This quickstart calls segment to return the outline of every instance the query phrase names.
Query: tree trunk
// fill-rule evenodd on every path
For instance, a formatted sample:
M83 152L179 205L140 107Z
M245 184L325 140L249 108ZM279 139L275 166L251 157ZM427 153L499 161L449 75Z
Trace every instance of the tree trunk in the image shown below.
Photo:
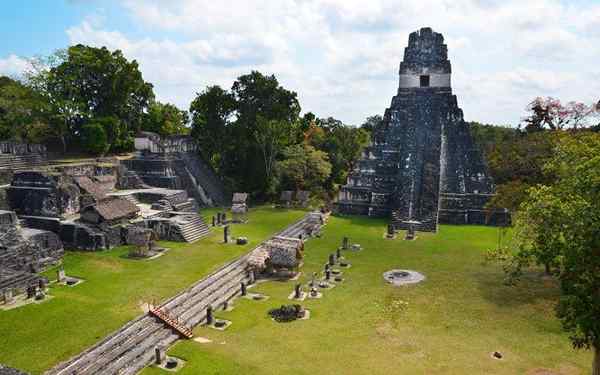
M67 148L65 136L61 136L60 138L62 145L63 151L63 155L66 154L67 150Z
M547 275L551 275L551 268L549 263L546 263L545 266L545 274Z
M596 347L593 347L594 355L593 363L592 368L592 375L600 375L600 348Z

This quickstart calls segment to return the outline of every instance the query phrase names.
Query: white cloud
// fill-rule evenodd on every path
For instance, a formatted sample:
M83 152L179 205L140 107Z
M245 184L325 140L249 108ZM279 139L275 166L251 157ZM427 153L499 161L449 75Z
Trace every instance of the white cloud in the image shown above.
M29 68L29 64L28 60L18 56L12 54L4 59L0 59L0 75L4 75L12 77L18 77L22 75L25 70Z
M110 15L94 16L67 30L71 42L122 49L127 57L137 59L146 79L154 83L159 100L171 101L186 109L196 92L211 84L220 84L228 89L236 77L253 69L275 74L284 86L298 92L303 109L321 116L333 116L357 125L367 116L384 112L396 90L398 65L402 58L409 33L423 26L430 26L445 36L453 66L453 84L466 118L480 121L516 124L528 102L537 95L553 95L568 100L597 101L600 83L594 81L596 64L600 54L600 6L569 3L556 0L355 0L229 0L218 2L211 0L127 0L124 5L132 21L156 35L163 30L166 37L133 38L124 30L106 30L101 21Z

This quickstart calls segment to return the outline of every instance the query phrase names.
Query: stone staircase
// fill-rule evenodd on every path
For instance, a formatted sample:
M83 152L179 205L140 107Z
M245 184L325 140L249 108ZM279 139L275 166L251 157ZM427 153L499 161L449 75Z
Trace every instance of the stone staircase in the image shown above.
M171 298L158 307L161 312L168 311L169 319L177 324L178 329L164 319L151 312L135 319L88 350L46 372L46 375L101 375L117 374L122 375L134 375L154 361L154 347L168 347L181 337L183 328L189 329L206 321L206 311L209 306L216 309L241 294L240 282L247 283L251 280L247 268L250 252L225 265L179 294ZM303 231L308 221L308 216L278 233L277 236L296 237L308 238ZM192 337L186 334L185 337Z
M392 219L391 223L395 230L407 230L411 224L415 231L428 232L437 232L437 220L431 219L426 219L419 222L415 222L411 223L407 222L404 218L403 219L398 211L392 211Z
M41 278L41 277L35 274L29 272L23 271L16 271L8 269L0 269L0 293L2 293L6 290L18 290L22 291L26 290L29 286L36 286Z
M210 166L207 165L198 155L191 153L180 153L179 155L185 164L185 166L194 177L195 179L212 201L215 206L226 206L230 204L230 199L226 196L226 192L222 182Z
M30 154L17 155L13 154L0 154L0 170L17 170L28 169L46 165L45 156L37 153Z
M180 229L183 239L187 242L191 243L196 241L210 233L210 228L198 214L194 213L190 215L185 215L185 223L180 224Z
M119 196L122 198L136 205L136 206L140 204L139 200L136 198L134 194L127 194L129 195L125 195Z

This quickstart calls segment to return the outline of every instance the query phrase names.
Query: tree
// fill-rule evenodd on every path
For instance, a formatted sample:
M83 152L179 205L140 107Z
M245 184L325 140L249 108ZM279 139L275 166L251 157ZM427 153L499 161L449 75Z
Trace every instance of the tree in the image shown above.
M563 104L557 99L550 97L544 98L538 97L528 105L527 109L531 114L523 119L523 127L526 132L536 132L541 131L547 128L551 130L575 129L582 127L594 125L590 121L599 114L598 109L596 104L588 105L574 101Z
M0 139L6 140L11 139L21 141L38 143L44 141L48 134L48 127L42 115L45 104L42 97L29 87L20 82L8 77L0 76Z
M142 124L142 130L153 132L162 136L183 135L189 132L187 125L189 121L187 112L179 109L175 106L169 103L164 104L159 102L154 102L149 105L147 113Z
M240 76L234 83L231 90L236 102L236 111L237 119L232 125L231 137L228 141L232 143L232 151L236 156L230 159L236 161L232 166L232 171L240 182L244 189L249 190L265 198L275 189L271 174L272 166L266 165L271 158L264 156L269 144L278 144L278 148L272 156L277 159L277 154L283 146L291 143L298 121L298 117L301 109L295 92L288 90L281 86L274 75L264 75L254 70L250 74ZM275 135L285 135L287 139L270 140L265 137ZM257 137L257 133L269 128L268 134ZM279 129L275 129L275 123Z
M282 176L283 186L292 189L299 190L322 191L324 183L330 176L332 167L325 152L320 151L309 145L296 144L287 147L283 152L283 159L277 163L277 169Z
M200 147L200 151L205 159L209 161L214 168L224 174L228 172L228 169L233 169L231 165L226 165L231 159L229 138L231 134L231 122L236 109L236 104L234 96L230 93L218 86L209 86L203 91L197 94L190 106L191 122L192 129L191 134L194 138Z
M273 169L276 158L281 152L286 145L290 143L292 134L292 126L284 122L275 120L267 120L259 116L257 124L257 128L254 132L254 138L262 154L263 158L265 177L267 183L267 187L272 186L271 182L273 175Z
M67 51L59 51L47 59L33 64L34 68L29 76L29 83L48 103L47 115L55 134L61 139L65 152L68 143L79 138L83 125L97 118L114 118L119 120L112 125L119 125L118 133L121 137L109 138L112 151L121 151L125 146L133 144L130 140L132 134L140 130L144 114L154 97L152 85L144 81L136 60L129 62L119 50L111 52L106 47L98 48L81 45L70 46Z
M322 130L322 132L314 131L313 135L309 141L312 146L327 153L329 160L332 165L332 172L329 181L329 187L333 187L333 185L345 183L348 171L350 171L353 165L360 157L365 146L369 144L369 133L363 129L345 125L339 120L330 117L326 119L320 119L317 124Z
M561 137L556 149L556 153L547 166L557 177L553 184L534 187L530 191L529 197L521 208L523 220L519 224L524 227L519 238L519 251L516 255L525 258L534 257L538 262L551 261L556 265L561 293L556 313L562 322L564 329L568 331L574 347L592 349L594 353L593 375L600 375L600 292L600 134L586 132L574 135Z
M383 118L379 115L375 115L373 116L367 117L366 119L360 127L365 130L372 134L373 133L381 128L384 124Z
M82 127L81 132L81 142L84 149L93 154L100 155L104 154L109 148L108 139L105 129L102 123L97 122L93 122L87 124Z

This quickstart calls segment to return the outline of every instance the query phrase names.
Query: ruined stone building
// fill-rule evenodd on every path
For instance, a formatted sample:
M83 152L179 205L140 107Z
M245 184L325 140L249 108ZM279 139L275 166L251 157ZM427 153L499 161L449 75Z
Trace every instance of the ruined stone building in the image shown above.
M195 142L189 136L181 136L161 137L154 133L148 132L142 132L135 137L135 147L138 152L135 157L123 161L123 164L131 174L137 175L142 183L152 186L173 189L183 189L202 206L225 206L230 203L221 181L209 165L200 158Z
M404 229L411 225L416 230L437 231L438 222L457 224L493 224L505 219L506 212L498 212L488 215L484 210L484 206L494 192L493 182L489 175L481 153L475 145L451 87L451 66L443 36L427 27L411 34L399 70L399 86L390 106L385 112L382 126L374 130L370 147L366 148L362 157L348 176L347 184L340 191L337 206L338 212L391 218L394 229Z

